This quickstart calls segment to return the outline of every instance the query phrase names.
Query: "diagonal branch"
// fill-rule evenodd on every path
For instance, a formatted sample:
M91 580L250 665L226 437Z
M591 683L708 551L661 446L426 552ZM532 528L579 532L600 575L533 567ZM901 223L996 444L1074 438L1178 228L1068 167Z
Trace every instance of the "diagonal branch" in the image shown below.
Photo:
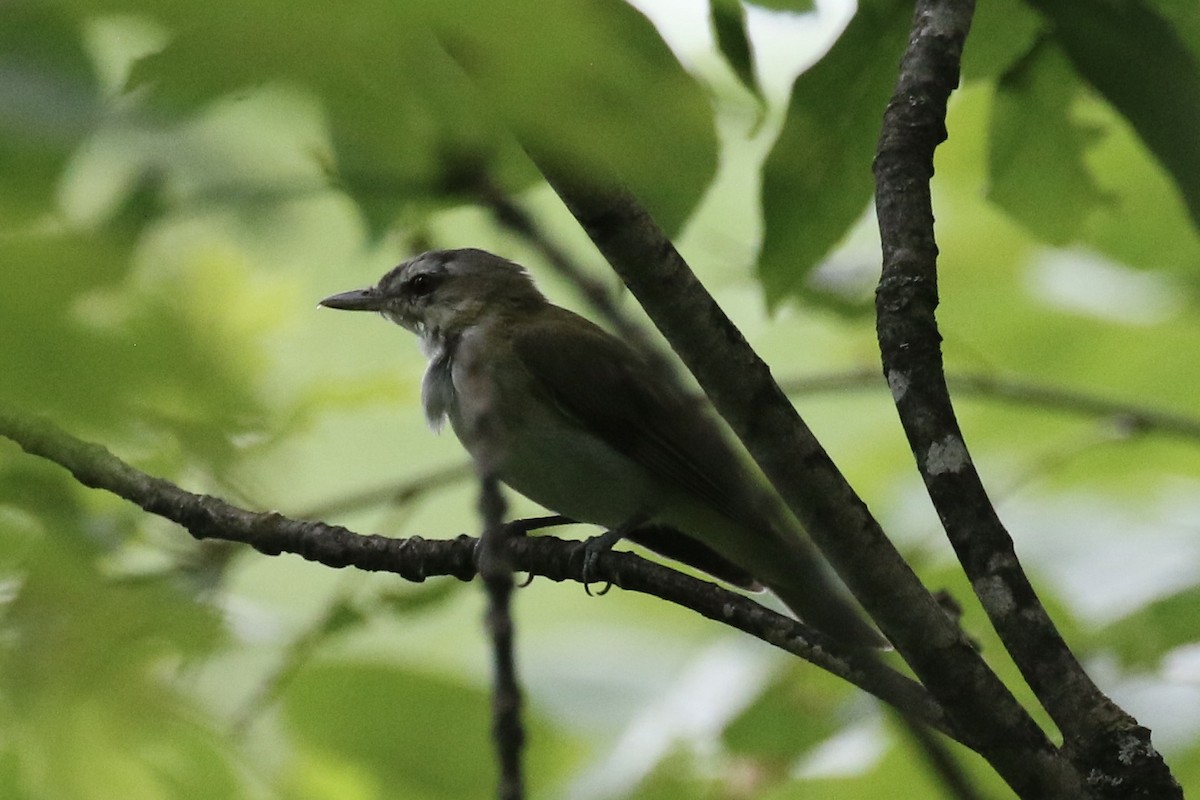
M1149 740L1149 733L1104 695L1091 680L1063 640L1023 572L1009 536L987 496L956 421L943 370L935 311L938 301L934 223L930 190L935 147L946 139L945 118L947 99L958 83L960 57L973 12L973 0L922 0L894 94L887 108L874 167L877 181L876 204L885 259L876 298L877 326L885 374L923 478L949 538L985 610L1027 682L1065 736L1065 749L1087 774L1093 789L1111 777L1117 786L1129 780L1128 766L1156 773L1164 788L1173 782Z
M928 12L901 67L901 77L886 114L875 165L877 180L877 209L885 259L876 299L879 338L885 374L927 488L962 564L990 618L1033 689L1068 738L1083 734L1091 725L1085 714L1108 705L1062 640L1019 566L1010 538L995 513L968 454L954 414L944 376L934 310L937 304L936 248L929 186L935 146L946 138L944 119L947 100L958 80L958 61L970 21L970 3L946 2L939 13ZM1061 695L1063 690L1084 692L1085 704Z
M776 384L767 367L701 285L674 246L632 196L608 183L562 171L543 159L539 165L547 179L689 368L717 409L850 588L936 698L999 773L1025 797L1078 797L1078 782L1042 732L916 578Z
M215 497L190 493L163 479L152 477L123 462L102 446L76 439L47 421L0 409L0 436L12 440L25 451L64 466L84 486L106 490L186 528L196 539L214 539L243 543L269 556L288 552L333 568L352 566L362 570L390 572L417 583L434 576L452 576L465 581L475 578L477 539L463 535L451 540L402 539L358 534L341 527L292 519L276 513L258 513L235 507ZM977 747L970 735L957 729L938 705L918 683L856 650L850 650L797 621L767 609L750 598L621 550L601 554L589 576L627 590L653 595L741 631L807 661L851 683L916 719L971 747ZM557 581L583 581L583 559L579 557L580 543L550 536L515 536L508 540L513 569ZM517 530L533 528L512 523Z

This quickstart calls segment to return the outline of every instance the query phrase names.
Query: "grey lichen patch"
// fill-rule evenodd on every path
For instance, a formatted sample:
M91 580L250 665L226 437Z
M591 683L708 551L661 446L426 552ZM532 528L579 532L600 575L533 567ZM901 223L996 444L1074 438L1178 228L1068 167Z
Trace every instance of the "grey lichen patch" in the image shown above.
M1152 749L1149 745L1149 741L1127 733L1119 738L1117 756L1120 763L1129 766L1140 760L1150 757Z
M999 576L987 576L973 582L974 588L983 606L994 613L1007 614L1012 612L1016 607L1016 603L1007 585Z
M985 570L986 574L995 574L1007 569L1020 568L1020 565L1012 551L992 553L988 559Z
M964 442L958 435L947 435L942 439L931 444L926 459L925 466L928 473L934 475L959 472L970 463L970 458Z
M905 395L908 389L910 382L908 375L904 372L899 370L890 370L887 374L887 381L893 397L894 402L899 403Z

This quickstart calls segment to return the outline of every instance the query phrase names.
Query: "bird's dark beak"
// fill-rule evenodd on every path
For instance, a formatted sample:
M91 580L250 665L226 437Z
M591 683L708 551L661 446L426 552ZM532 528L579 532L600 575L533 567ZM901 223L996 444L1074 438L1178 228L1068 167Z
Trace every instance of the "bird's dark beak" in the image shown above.
M320 301L318 305L340 310L371 311L380 311L383 307L383 298L372 289L358 289L329 296Z

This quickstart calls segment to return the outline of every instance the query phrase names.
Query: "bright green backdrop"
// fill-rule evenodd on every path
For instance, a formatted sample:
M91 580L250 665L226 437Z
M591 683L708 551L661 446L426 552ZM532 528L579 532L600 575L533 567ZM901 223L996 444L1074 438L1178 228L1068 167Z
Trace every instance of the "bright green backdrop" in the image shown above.
M555 300L586 310L523 243L470 204L482 176L524 202L550 234L611 285L600 260L515 144L514 131L557 159L613 165L677 240L684 254L782 379L802 380L798 407L931 587L948 587L967 608L966 624L1008 677L1012 676L955 566L915 474L878 371L870 300L880 256L869 210L871 152L910 19L906 3L866 0L827 55L792 86L791 70L814 61L846 23L850 10L772 1L787 18L714 0L718 47L703 3L644 2L666 35L622 2L164 0L9 2L0 9L0 403L45 415L150 472L249 507L322 517L363 532L444 537L478 529L458 444L425 431L417 397L422 361L411 338L380 321L316 309L321 296L370 283L393 263L426 246L483 246L527 263ZM1136 424L1141 408L1200 418L1200 243L1194 218L1200 12L1192 1L1147 0L1110 19L1110 4L1039 2L981 1L934 186L941 258L942 328L950 373L989 377L1008 389L963 390L958 401L969 444L1038 588L1103 687L1150 728L1184 786L1200 783L1200 437ZM442 580L416 585L191 540L183 533L0 443L0 797L49 798L456 798L489 796L495 772L487 747L487 664L478 587ZM673 607L618 591L592 599L579 586L536 583L517 594L519 659L527 695L533 797L924 797L935 791L907 739L875 704L813 669ZM1124 404L1124 413L1088 414L1076 399L1055 408L1015 382L1057 387ZM391 490L415 482L420 489L395 504ZM1005 791L969 756L982 784Z

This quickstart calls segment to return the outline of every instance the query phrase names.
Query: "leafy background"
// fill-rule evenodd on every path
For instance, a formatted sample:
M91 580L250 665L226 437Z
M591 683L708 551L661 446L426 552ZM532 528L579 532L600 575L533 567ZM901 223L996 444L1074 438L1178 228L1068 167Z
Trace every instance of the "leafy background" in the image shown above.
M676 237L684 254L795 395L799 408L930 586L948 588L966 607L965 622L1006 677L1014 679L940 536L879 377L870 306L879 257L870 211L872 148L912 12L903 2L863 0L856 11L838 3L638 2L363 0L354 3L11 0L0 13L0 402L54 419L150 472L244 504L395 535L449 536L478 527L458 444L424 430L417 394L422 361L411 339L380 322L315 309L325 294L368 284L396 261L426 246L484 246L528 263L552 298L581 309L576 293L470 201L481 180L517 195L552 236L609 283L600 260L515 144L514 131L554 159L613 166ZM1037 586L1100 684L1150 728L1184 786L1200 787L1200 291L1200 238L1197 234L1200 9L1174 0L1122 4L995 0L980 5L935 177L945 352L952 375L989 379L959 387L959 409L970 444ZM457 798L490 794L495 770L487 754L487 662L477 587L444 580L417 585L191 541L182 533L0 442L0 795L16 798ZM880 707L806 665L644 597L536 582L518 594L519 658L529 699L530 779L535 797L933 797L937 790L904 734ZM1113 401L1125 410L1103 413L1029 397L1027 382ZM1139 408L1179 415L1170 429L1140 423ZM983 786L1004 795L980 763L962 756Z

